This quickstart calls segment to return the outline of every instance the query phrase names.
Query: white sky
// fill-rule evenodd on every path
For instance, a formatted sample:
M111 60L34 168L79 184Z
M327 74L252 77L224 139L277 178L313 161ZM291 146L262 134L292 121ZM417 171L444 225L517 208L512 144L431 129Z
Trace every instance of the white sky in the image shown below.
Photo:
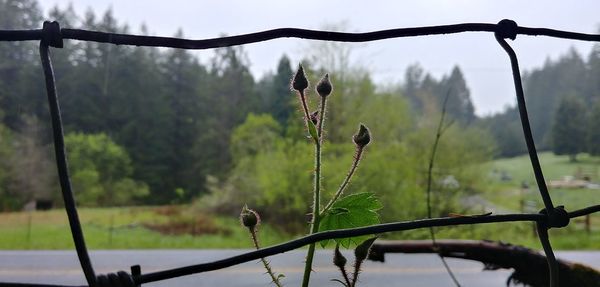
M497 1L472 0L434 1L382 1L378 0L362 1L336 0L273 1L261 0L212 1L154 0L135 1L129 0L112 1L106 0L39 0L45 12L57 4L63 9L71 1L78 15L82 15L89 7L101 16L107 8L112 7L115 17L122 23L126 21L135 33L143 22L153 35L172 36L178 28L182 28L186 37L196 39L216 37L222 34L234 35L284 27L317 29L326 24L347 23L348 32L363 32L384 29L469 22L495 23L504 18L515 20L520 26L545 27L589 33L598 32L600 1L590 0L568 1L509 0ZM352 44L354 61L368 67L376 81L382 83L397 82L402 80L405 68L412 63L420 63L424 69L437 77L449 72L453 65L459 65L465 74L478 115L484 115L502 110L505 105L514 103L514 93L508 58L496 42L492 33L464 33L450 36L437 36L386 40L364 44ZM519 36L512 44L518 54L522 70L527 70L541 66L548 57L555 59L573 46L586 57L592 47L591 43L536 37ZM268 70L273 70L282 54L286 53L294 62L306 55L307 40L280 39L244 46L250 60L252 72L258 77ZM212 55L212 51L197 52L202 60Z

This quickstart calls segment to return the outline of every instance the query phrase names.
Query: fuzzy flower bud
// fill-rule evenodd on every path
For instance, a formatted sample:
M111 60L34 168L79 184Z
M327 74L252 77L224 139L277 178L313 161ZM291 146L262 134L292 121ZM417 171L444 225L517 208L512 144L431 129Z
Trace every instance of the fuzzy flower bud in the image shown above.
M252 229L256 227L260 222L260 218L257 212L248 208L246 204L242 209L242 210L240 214L240 221L242 225L248 228Z
M330 95L332 91L332 85L329 79L329 75L325 74L324 76L319 82L316 86L316 90L319 95L324 98Z
M361 262L365 260L367 258L370 251L372 245L377 238L378 237L374 237L364 241L355 248L355 254L356 260L357 262Z
M347 262L347 260L340 251L339 249L339 245L336 245L336 247L334 251L334 255L333 260L334 265L340 268L344 268Z
M309 85L308 79L307 79L303 68L301 64L300 63L298 69L293 78L292 83L292 87L294 90L301 91L305 90Z
M358 132L354 135L353 136L353 141L356 145L357 147L362 148L369 144L371 140L371 138L369 130L365 125L361 124L360 124Z

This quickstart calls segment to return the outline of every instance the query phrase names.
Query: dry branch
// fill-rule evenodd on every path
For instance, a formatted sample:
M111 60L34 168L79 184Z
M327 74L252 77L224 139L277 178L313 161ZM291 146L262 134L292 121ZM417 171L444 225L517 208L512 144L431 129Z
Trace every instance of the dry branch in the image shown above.
M429 240L416 240L414 241L378 241L373 244L369 258L370 260L384 262L386 253L427 253L440 254L441 256L478 261L484 263L484 270L513 269L512 275L507 279L507 283L521 283L531 286L549 286L548 265L545 256L538 251L524 247L495 241L454 240L437 240L435 245ZM582 264L557 259L559 266L559 286L570 286L595 287L600 286L600 271Z

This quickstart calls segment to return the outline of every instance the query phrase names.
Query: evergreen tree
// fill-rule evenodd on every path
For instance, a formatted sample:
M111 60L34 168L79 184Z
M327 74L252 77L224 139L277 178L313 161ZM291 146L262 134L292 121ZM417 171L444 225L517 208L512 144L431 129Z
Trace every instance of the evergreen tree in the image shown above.
M289 58L285 55L281 57L278 63L276 73L273 75L267 75L262 79L257 88L257 93L262 97L261 110L270 114L282 125L286 124L289 118L294 112L294 108L293 103L294 97L291 96L290 87L290 77L293 73Z
M21 124L22 114L32 113L30 102L33 98L26 94L26 87L32 83L31 75L33 70L39 74L39 70L34 70L38 62L38 54L35 43L27 41L17 41L13 42L3 42L0 46L0 105L3 111L3 122L10 128L14 130L18 129ZM38 29L41 22L41 13L36 0L0 0L0 29Z
M208 76L205 68L199 64L197 59L192 56L188 51L180 49L170 49L161 59L161 72L163 80L162 91L169 108L165 121L168 136L167 140L170 147L167 154L167 164L170 168L170 173L163 177L167 189L172 190L179 189L186 193L187 198L198 194L202 188L203 180L198 178L199 173L194 166L196 160L193 156L192 149L197 134L201 133L201 117L199 111L206 92L199 84L205 82ZM182 38L184 32L180 31L174 36Z
M600 101L597 101L591 109L590 118L588 125L587 151L592 155L600 155Z
M534 70L524 77L524 86L527 105L534 139L541 150L545 149L549 149L553 146L552 141L553 136L551 132L552 124L556 122L555 115L553 111L557 111L562 98L568 95L576 95L582 99L586 98L584 83L586 76L586 66L581 56L572 48L567 54L555 61L547 60L543 68Z
M423 68L417 64L413 64L406 69L404 77L403 90L403 95L408 99L411 106L413 115L419 115L423 110L423 104L419 95L421 88L423 80L424 74Z
M198 112L202 115L200 131L195 139L193 155L196 160L197 169L205 175L211 175L222 176L230 168L231 160L229 144L229 136L234 128L243 122L249 112L257 110L260 102L255 93L255 85L254 80L249 70L245 53L241 47L228 47L216 50L216 54L212 61L212 65L209 74L208 86L200 87L208 91Z
M443 104L446 96L448 93L450 96L446 107L448 115L465 124L469 124L475 120L474 108L471 101L469 88L468 88L462 72L458 66L455 66L452 70L449 76L445 77L440 81L437 92L438 104L440 108Z
M561 101L556 113L552 129L553 147L553 152L558 155L569 155L571 160L572 161L576 161L576 155L585 150L586 136L586 120L585 107L580 99L573 97L566 97Z

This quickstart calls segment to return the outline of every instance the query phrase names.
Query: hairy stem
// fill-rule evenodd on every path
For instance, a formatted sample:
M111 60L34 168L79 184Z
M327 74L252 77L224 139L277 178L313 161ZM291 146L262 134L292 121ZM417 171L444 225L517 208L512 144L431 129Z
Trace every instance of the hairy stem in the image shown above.
M321 178L321 158L322 134L324 124L325 116L326 99L324 96L321 101L320 108L321 113L318 128L318 138L315 142L315 165L314 188L313 208L311 225L310 234L318 232L320 219L320 200ZM308 287L312 270L312 265L316 244L317 243L312 243L309 247L306 258L305 267L302 284L302 287ZM304 101L302 105L306 105ZM307 121L311 119L308 117Z
M349 183L357 168L363 153L363 148L358 147L356 151L352 165L349 172L348 173L340 186L336 192L333 197L322 210L321 215L325 214L332 206L338 198L342 195Z
M276 275L274 273L268 261L264 258L260 258L261 261L264 267L271 278L273 283L278 287L283 287L283 286ZM258 237L256 233L256 229L250 228L249 229L254 246L257 250L261 247L259 247Z
M357 286L356 285L357 280L358 282L358 277L360 272L361 266L363 261L361 260L355 262L354 267L353 277L351 281L352 284L349 286L353 287Z
M325 120L326 105L327 97L321 97L320 107L319 116L320 118L318 122L318 133L319 139L322 143L322 141L323 135L322 137L323 129L323 124Z
M339 267L339 268L341 272L345 282L346 282L347 286L350 287L352 286L352 284L349 277L347 272L345 268L345 267L341 266L343 267Z
M300 90L299 92L299 96L301 101L302 107L304 113L305 123L307 126L308 129L308 121L310 121L310 117L306 99L305 95L304 90Z

